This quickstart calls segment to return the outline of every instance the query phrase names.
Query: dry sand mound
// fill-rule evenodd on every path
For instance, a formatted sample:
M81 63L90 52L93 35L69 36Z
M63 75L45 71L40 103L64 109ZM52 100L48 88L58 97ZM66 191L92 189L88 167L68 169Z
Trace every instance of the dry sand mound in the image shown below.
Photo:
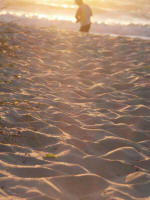
M12 24L4 24L1 21L0 26L0 143L0 200L139 200L150 200L150 106L150 58L150 41L120 37L93 35L88 35L49 28L40 29L32 27L23 27Z

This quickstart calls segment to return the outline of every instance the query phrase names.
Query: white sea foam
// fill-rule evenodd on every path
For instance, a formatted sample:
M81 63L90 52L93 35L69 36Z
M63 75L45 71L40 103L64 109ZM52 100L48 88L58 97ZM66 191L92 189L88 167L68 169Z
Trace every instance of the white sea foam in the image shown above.
M14 12L8 12L4 11L6 12L1 12L0 19L1 21L12 22L23 25L32 25L41 27L45 27L54 26L58 28L72 30L77 32L79 28L79 24L76 24L73 20L73 18L70 19L72 20L68 20L67 17L51 16L35 13ZM150 36L150 25L148 24L126 24L128 25L116 23L110 24L94 22L92 25L91 31L92 33L105 34L111 34L127 36L143 37L149 40Z
M143 37L150 38L150 13L148 12L150 8L148 1L146 0L131 1L127 0L124 3L120 0L112 2L111 0L107 0L107 4L105 1L92 0L94 1L87 0L86 2L91 6L93 11L92 24L91 32L101 34L111 34L136 37ZM52 3L48 1L43 1L38 0L31 2L27 0L24 1L22 0L21 1L22 3L16 3L21 0L15 0L8 5L6 10L1 11L0 20L4 20L26 25L35 25L40 27L44 27L55 26L59 28L67 29L75 31L78 31L79 27L79 24L76 25L74 15L76 11L77 7L74 3L67 0L61 0L63 1L56 0ZM23 2L29 2L23 4Z

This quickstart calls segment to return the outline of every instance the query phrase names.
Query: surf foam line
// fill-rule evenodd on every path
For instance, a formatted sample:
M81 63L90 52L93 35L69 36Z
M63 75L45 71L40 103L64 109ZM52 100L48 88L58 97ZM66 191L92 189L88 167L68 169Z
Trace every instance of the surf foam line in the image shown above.
M104 34L113 35L118 36L116 35L122 36L133 37L137 37L143 39L150 39L150 25L132 24L125 25L119 24L114 24L96 23L96 22L92 24L91 33L100 34ZM7 14L0 13L0 21L11 22L15 23L19 25L30 26L30 25L40 27L46 27L55 26L56 28L65 29L69 30L78 31L79 27L79 24L77 24L71 21L66 20L50 19L45 18L41 18L37 16L32 16L22 15L18 16L14 14L5 13Z

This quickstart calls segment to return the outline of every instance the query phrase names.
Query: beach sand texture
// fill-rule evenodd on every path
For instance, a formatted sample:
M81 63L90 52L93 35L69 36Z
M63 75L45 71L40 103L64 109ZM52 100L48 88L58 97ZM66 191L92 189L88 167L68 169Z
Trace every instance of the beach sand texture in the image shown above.
M1 23L0 22L0 200L150 200L150 194L150 79L150 41L123 37L116 37L100 35L86 35L74 32L49 28L22 27L14 24Z

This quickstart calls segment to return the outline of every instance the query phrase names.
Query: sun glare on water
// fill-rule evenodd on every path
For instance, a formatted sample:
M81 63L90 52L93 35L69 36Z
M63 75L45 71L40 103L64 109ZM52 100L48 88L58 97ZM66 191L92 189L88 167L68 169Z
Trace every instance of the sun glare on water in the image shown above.
M55 20L70 21L74 22L75 21L74 17L69 16L65 15L61 16L62 15L52 15L42 14L37 12L33 12L32 14L32 12L16 11L2 11L1 14L2 15L8 14L20 17L25 17L30 18L37 17L39 19Z
M4 10L0 10L0 14L4 14L4 11L6 11L5 14L9 14L19 16L24 16L29 18L36 17L39 19L55 20L64 21L68 21L75 22L75 14L77 7L76 3L75 5L75 0L17 0L11 1L9 0L9 6ZM149 20L148 19L148 13L146 16L144 20L143 18L143 14L141 18L139 17L140 13L135 12L139 7L134 8L135 6L139 6L138 4L134 4L128 0L124 2L120 0L82 0L86 3L90 5L93 11L92 22L92 23L96 23L95 22L99 24L104 23L109 25L110 24L119 24L128 25L133 23L134 24L150 24Z
M36 0L36 3L49 6L58 7L58 6L64 8L75 8L75 5L74 0L66 1L59 0L61 1L56 0L50 1L52 0Z
M63 1L53 0L15 0L11 2L10 3L5 9L4 9L0 11L0 14L8 14L20 17L21 16L27 17L29 18L36 17L39 19L58 20L72 21L73 22L75 21L74 16L74 10L75 7L74 0L70 0L70 2L73 2L73 4L67 4L67 0L66 2L62 0ZM71 10L71 15L68 11L73 8L73 10Z

